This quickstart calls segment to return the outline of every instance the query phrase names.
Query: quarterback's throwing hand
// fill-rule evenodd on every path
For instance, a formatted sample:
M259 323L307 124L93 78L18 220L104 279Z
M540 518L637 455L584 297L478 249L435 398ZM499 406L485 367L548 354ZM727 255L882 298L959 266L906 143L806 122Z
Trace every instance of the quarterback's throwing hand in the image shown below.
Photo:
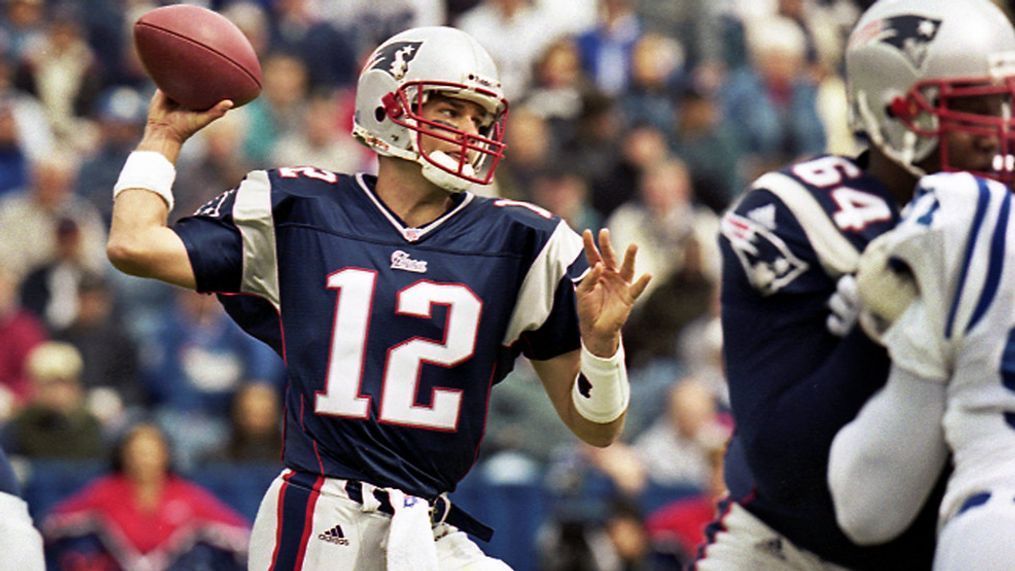
M577 302L581 333L585 345L593 353L602 356L612 355L618 342L621 328L626 321L635 301L644 291L651 278L650 274L643 274L635 280L635 262L637 246L633 244L627 248L622 263L618 266L616 254L611 244L608 229L601 229L599 235L601 250L597 248L591 231L587 229L583 233L584 251L591 269L577 288Z
M168 140L181 145L195 133L217 119L225 115L227 111L233 107L233 102L229 100L223 100L211 108L205 111L190 111L168 98L161 90L157 90L151 100L147 120L145 138L150 139L154 137Z

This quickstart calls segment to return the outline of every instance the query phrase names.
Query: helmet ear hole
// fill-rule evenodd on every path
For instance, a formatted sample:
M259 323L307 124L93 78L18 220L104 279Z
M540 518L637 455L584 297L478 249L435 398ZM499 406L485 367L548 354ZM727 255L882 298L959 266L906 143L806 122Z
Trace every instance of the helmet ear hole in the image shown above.
M888 117L904 121L911 119L913 115L910 106L904 98L900 96L892 99L891 103L887 106L886 113Z
M378 122L382 122L386 118L387 114L383 106L377 106L374 111L375 120Z

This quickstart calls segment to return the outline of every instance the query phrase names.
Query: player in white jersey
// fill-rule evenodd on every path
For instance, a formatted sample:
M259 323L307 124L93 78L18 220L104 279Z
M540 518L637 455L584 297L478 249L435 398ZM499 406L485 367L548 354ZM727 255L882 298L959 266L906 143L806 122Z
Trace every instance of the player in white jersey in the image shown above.
M951 453L955 465L940 512L939 538L934 567L941 570L1010 570L1015 563L1015 224L1012 219L1012 193L1002 184L963 173L948 173L925 177L899 226L871 244L862 259L858 283L862 301L872 317L867 326L878 330L892 358L892 371L886 388L870 400L855 420L839 432L830 451L829 480L840 526L858 543L869 544L887 541L902 531L914 517Z
M42 537L34 526L26 503L18 494L18 485L11 465L4 451L0 447L0 553L5 566L2 568L17 569L21 571L42 571L45 567Z

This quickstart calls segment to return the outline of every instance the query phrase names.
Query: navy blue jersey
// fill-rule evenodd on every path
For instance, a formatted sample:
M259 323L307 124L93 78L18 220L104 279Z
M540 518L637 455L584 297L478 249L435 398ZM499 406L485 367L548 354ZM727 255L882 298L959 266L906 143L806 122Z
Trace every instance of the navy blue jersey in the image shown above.
M826 476L829 451L834 434L857 414L864 402L886 382L890 363L886 352L856 327L844 338L835 337L826 330L827 304L839 277L855 271L858 255L872 239L892 228L899 219L898 207L887 190L854 160L833 156L823 156L762 176L723 218L720 240L723 258L722 319L725 358L737 434L727 454L727 484L734 499L790 540L830 561L856 568L899 569L928 568L933 551L934 509L925 509L924 517L902 538L884 546L863 549L852 544L837 527Z
M580 237L556 216L530 204L459 194L448 213L422 228L408 228L373 192L374 177L347 176L305 167L251 172L237 189L223 194L174 226L186 246L200 291L218 293L230 314L247 331L276 348L287 362L285 464L292 469L333 477L360 480L430 498L453 489L474 463L485 426L490 389L508 373L519 353L533 359L549 359L580 347L573 283L587 270Z

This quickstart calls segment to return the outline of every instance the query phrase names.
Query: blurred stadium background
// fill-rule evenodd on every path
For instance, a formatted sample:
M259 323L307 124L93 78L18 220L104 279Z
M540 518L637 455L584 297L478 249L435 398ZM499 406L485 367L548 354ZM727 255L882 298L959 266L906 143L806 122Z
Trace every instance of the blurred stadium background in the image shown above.
M390 34L417 25L455 25L473 34L497 60L511 104L507 130L508 154L493 186L476 191L534 202L563 216L575 228L608 226L619 243L639 242L641 269L656 276L625 331L634 397L624 441L604 450L581 446L558 421L533 372L522 363L494 392L485 445L474 470L452 497L498 531L486 550L519 570L673 569L691 555L723 485L717 478L723 444L730 432L716 315L717 216L758 173L807 154L857 150L848 128L841 55L848 30L869 1L843 0L210 0L196 3L221 11L248 35L262 60L265 88L260 98L199 134L180 159L175 217L186 215L257 168L309 164L340 171L372 171L376 163L349 135L355 79L367 53ZM113 272L103 256L113 184L128 153L139 139L152 87L132 51L130 26L144 11L168 3L145 0L0 0L0 424L4 446L14 458L33 515L44 530L54 508L113 467L112 453L126 429L142 421L156 422L171 444L173 469L252 521L263 491L279 469L279 399L284 382L278 357L234 327L213 299Z

